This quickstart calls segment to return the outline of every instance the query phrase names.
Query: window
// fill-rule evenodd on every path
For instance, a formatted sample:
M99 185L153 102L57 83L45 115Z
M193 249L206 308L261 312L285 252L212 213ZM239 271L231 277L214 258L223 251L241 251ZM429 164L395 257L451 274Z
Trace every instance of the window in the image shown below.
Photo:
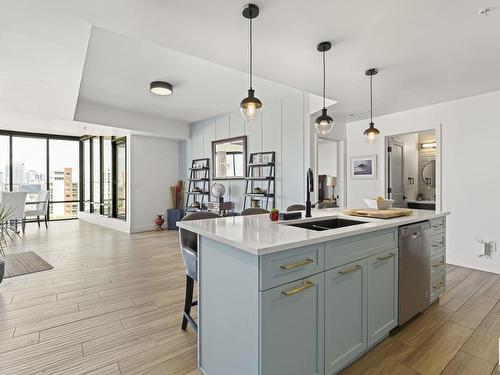
M49 206L50 218L55 219L77 218L78 214L79 190L79 147L78 142L65 140L57 140L49 139L49 196L50 204Z
M101 205L100 207L101 199L101 189L100 185L101 181L100 154L100 137L96 137L92 139L92 155L93 159L92 164L92 177L93 175L92 183L93 199L92 197L93 207L93 212L99 214L101 213Z
M10 146L9 148L10 143L9 136L0 135L0 192L5 191L9 191L10 189L9 174L10 176Z
M36 201L38 197L38 193L43 190L47 190L47 139L31 137L23 137L13 136L12 141L12 191L17 192L28 192L27 201Z
M82 193L84 197L84 203L81 209L87 212L113 217L126 220L126 192L127 188L126 171L126 138L120 138L118 139L106 137L86 137L81 140L81 148L83 155L83 186Z
M103 210L103 214L107 216L112 216L112 144L110 138L105 138L103 141L103 154L102 152L103 160L103 173L102 177L103 185L103 195L102 200Z
M115 187L116 191L115 192L116 201L115 205L116 209L114 216L118 218L125 219L126 217L126 147L125 140L121 140L116 142L115 143L115 157L115 168L116 172L115 179L116 182Z
M90 162L91 158L90 153L91 149L90 144L90 139L86 139L88 140L83 141L83 148L84 162L83 160L84 168L84 174L83 178L84 188L83 192L84 210L86 212L91 212L91 172L90 174L91 168L91 164Z
M52 220L77 218L78 214L79 192L79 169L80 159L78 138L67 136L17 132L0 130L0 191L28 192L27 201L38 201L38 194L42 191L49 191L49 200L48 219Z

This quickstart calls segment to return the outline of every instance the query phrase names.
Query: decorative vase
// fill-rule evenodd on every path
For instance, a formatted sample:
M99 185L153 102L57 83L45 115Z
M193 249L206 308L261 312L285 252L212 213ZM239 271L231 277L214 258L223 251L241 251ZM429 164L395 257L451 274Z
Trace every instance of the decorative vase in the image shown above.
M163 215L159 214L158 214L155 220L155 224L157 225L157 230L159 231L163 230L162 225L164 224L164 220Z
M167 228L170 230L177 230L178 228L176 224L176 222L180 221L182 219L183 215L183 210L179 209L167 209Z

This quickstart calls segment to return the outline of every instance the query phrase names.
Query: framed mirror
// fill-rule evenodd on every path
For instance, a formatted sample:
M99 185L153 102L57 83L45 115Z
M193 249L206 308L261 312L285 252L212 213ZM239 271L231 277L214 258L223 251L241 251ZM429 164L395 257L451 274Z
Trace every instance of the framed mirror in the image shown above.
M247 136L242 136L220 140L212 141L212 162L213 180L230 180L243 179L246 175L247 149Z
M435 160L431 160L426 164L424 166L421 173L421 178L424 183L428 186L432 188L434 188L436 184L436 173L435 168L436 168L435 164Z

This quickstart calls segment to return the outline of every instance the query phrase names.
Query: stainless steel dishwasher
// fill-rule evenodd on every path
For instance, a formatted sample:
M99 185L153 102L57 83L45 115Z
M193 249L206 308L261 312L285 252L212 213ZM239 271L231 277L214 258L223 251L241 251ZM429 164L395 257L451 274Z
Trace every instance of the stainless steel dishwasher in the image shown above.
M430 237L430 223L427 221L399 227L399 325L403 324L419 313L426 309L429 305L430 295L431 250Z

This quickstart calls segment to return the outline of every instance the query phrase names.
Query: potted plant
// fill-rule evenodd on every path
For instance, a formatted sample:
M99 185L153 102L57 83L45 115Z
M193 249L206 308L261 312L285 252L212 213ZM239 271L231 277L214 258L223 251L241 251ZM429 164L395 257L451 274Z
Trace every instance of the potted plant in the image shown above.
M4 206L0 204L0 284L2 281L4 276L5 268L5 253L7 248L13 240L17 233L15 229L7 224L14 210L9 209Z
M172 230L178 229L176 223L182 219L183 215L183 210L182 210L184 195L184 184L182 180L179 180L176 186L171 186L171 190L172 208L167 210L167 229Z

